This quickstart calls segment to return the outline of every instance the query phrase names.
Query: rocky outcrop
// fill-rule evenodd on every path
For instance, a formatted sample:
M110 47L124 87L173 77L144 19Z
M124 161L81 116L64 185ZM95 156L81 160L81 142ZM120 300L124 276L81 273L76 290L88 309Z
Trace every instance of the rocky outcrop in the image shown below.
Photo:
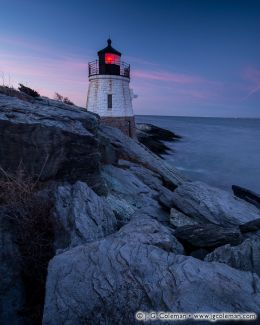
M165 143L166 142L172 142L181 139L181 136L178 135L170 131L151 124L143 123L136 123L136 131L137 137L139 142L143 144L147 147L153 152L159 156L166 154L171 150Z
M78 182L73 185L67 185L59 186L54 194L54 200L55 204L54 209L55 225L55 240L54 245L56 249L62 249L74 247L83 244L100 239L116 231L117 227L117 223L114 215L105 201L102 197L100 197L83 182Z
M132 162L124 160L118 160L118 166L123 169L127 170L134 175L143 183L155 193L155 197L156 201L158 201L161 206L169 212L171 207L173 204L173 192L167 188L167 184L164 184L163 180L161 176L158 172L154 172L144 167Z
M169 218L162 209L157 199L160 194L169 191L168 189L163 186L162 182L155 173L143 167L127 161L120 161L118 166L107 165L102 168L102 174L107 184L109 193L106 200L110 207L114 211L120 226L125 225L131 218L135 212L141 209L149 209L152 214L160 221L168 221Z
M15 97L20 99L24 101L32 102L35 100L32 97L11 87L5 86L1 86L0 84L0 94L2 94L11 97Z
M1 139L0 154L0 165L7 172L14 173L17 169L19 165L30 175L43 180L47 180L51 179L72 181L79 180L85 181L93 188L101 192L104 188L102 180L100 176L100 158L99 145L96 135L99 123L99 118L94 114L89 113L85 110L75 106L67 105L58 101L43 99L35 99L31 102L0 94L0 135Z
M134 140L128 137L118 130L114 128L107 126L102 126L99 133L99 136L104 139L109 139L110 144L112 145L116 152L118 158L130 161L138 164L154 172L159 174L164 183L168 188L173 189L184 182L187 178L181 174L181 173L154 154L146 147L142 145Z
M179 227L175 230L175 235L178 239L188 243L193 246L198 248L217 247L228 243L236 245L242 242L242 237L240 232L238 228L232 227L224 227L218 226L214 224L207 224L203 224L191 225L187 225Z
M195 225L199 223L197 222L181 212L173 208L171 208L170 213L170 223L175 227L179 227L189 225Z
M259 208L260 208L260 194L258 194L252 191L242 187L235 185L233 185L232 188L233 192L235 195L236 196L254 205Z
M251 311L260 312L260 282L259 277L252 273L239 271L223 264L205 262L189 257L178 255L172 252L181 252L169 232L161 228L157 222L146 220L141 222L135 219L114 235L87 245L77 247L54 257L49 266L43 324L133 324L138 323L134 318L135 312L139 310L147 311L202 312L246 312Z
M152 217L146 214L144 214L137 212L130 222L113 235L114 240L117 239L126 243L136 242L140 244L150 245L158 247L165 251L170 252L177 254L184 254L184 250L181 244L174 235L174 231L167 227L163 225Z
M49 99L17 98L15 92L8 97L0 93L0 166L7 172L14 173L19 165L28 175L40 180L38 193L33 179L33 196L40 205L33 205L33 213L27 214L30 198L25 209L19 209L18 216L30 222L21 227L17 221L15 237L6 223L0 223L0 271L1 275L0 292L0 324L24 324L25 315L40 322L47 264L56 251L56 255L49 263L43 324L135 324L134 314L138 310L160 310L182 312L249 312L260 312L260 286L258 274L259 228L260 211L256 207L230 194L198 182L191 182L140 143L126 136L116 129L99 124L99 117L82 109ZM26 252L21 257L25 262L21 263L19 252ZM26 281L22 280L20 273L26 274ZM19 240L19 234L24 234L23 241ZM203 261L206 254L210 262ZM222 246L228 243L239 246ZM17 183L15 179L10 178L9 181ZM28 257L27 252L34 252Z
M239 226L240 230L242 233L255 232L259 230L260 230L260 218L258 219L256 219L248 222Z
M164 193L166 191L170 193L172 193L171 191L164 187L162 179L159 173L158 172L154 172L147 168L136 163L130 162L132 161L123 160L119 160L117 164L120 168L127 170L137 177L141 181L147 186L153 190Z
M173 194L174 204L179 210L195 220L201 222L208 222L223 226L238 225L254 220L260 217L260 210L248 203L235 197L228 192L210 186L201 182L185 182L177 188Z
M21 263L22 259L20 255L19 249L15 242L15 238L12 233L11 228L12 228L6 217L3 209L0 209L0 280L0 324L11 324L18 325L26 323L29 324L27 319L21 315L26 301L25 298L25 290L21 275L22 271Z
M217 248L211 253L206 256L205 260L209 262L217 262L224 263L234 268L245 271L256 272L260 277L260 238L255 239L246 239L243 243L239 245L234 247L229 244Z

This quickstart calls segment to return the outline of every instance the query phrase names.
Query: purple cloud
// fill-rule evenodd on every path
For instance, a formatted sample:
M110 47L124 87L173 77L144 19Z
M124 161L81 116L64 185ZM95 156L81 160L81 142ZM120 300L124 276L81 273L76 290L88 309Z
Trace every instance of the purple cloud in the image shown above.
M246 99L253 96L260 91L260 70L255 68L244 69L242 79L237 78L236 82L228 83L214 80L210 80L202 75L195 75L167 70L159 64L130 56L129 61L135 67L132 71L131 86L138 95L138 99L134 101L134 109L137 114L175 114L185 108L201 106L214 107L221 105L234 106L241 101L242 96ZM69 98L77 104L84 107L86 102L88 83L88 62L93 58L86 58L69 52L65 54L57 49L16 38L0 37L3 47L0 53L0 83L4 76L5 81L8 85L10 76L10 84L16 87L20 81L36 89L43 95L52 97L56 91Z
M210 82L198 76L187 75L187 74L172 73L164 71L154 71L138 70L134 70L132 74L134 77L139 78L150 80L156 80L168 82L172 82L180 84L188 84L200 83Z
M243 72L244 79L248 82L248 85L246 86L247 94L243 99L243 100L247 99L260 91L260 69L258 69L254 67L247 67Z

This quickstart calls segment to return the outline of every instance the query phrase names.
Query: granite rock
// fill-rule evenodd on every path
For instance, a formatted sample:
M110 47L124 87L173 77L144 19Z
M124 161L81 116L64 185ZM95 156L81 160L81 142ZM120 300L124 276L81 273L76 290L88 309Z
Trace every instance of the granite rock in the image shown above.
M145 175L145 168L143 168L144 174L143 172L142 177L132 170L128 168L124 168L122 166L105 165L102 169L102 175L106 182L109 192L106 200L110 207L114 212L117 217L120 227L130 221L132 215L137 211L141 209L149 209L154 211L154 216L157 216L159 220L169 221L169 216L165 214L157 200L158 194L158 188L151 185L152 178L149 179L150 184L146 185L148 179Z
M138 140L141 143L148 147L151 151L160 156L164 154L166 154L171 150L170 147L164 142L170 141L168 142L176 141L182 138L178 135L170 131L151 124L143 123L136 123L136 132Z
M260 230L260 218L258 219L256 219L248 222L244 224L242 224L239 226L240 230L242 233L255 232Z
M103 125L100 128L99 134L104 138L108 139L117 152L118 158L130 161L138 164L154 172L159 174L164 183L167 187L171 189L175 189L179 185L183 183L187 178L178 171L174 167L169 165L162 159L153 153L146 147L140 143L128 137L119 130L118 129Z
M258 208L260 208L260 194L258 194L252 191L242 187L235 185L233 185L232 188L233 192L235 195L236 196L254 205Z
M260 279L256 274L249 272L242 272L221 263L210 263L190 257L174 254L180 252L171 236L168 231L164 232L155 220L152 225L148 220L142 221L134 219L117 233L102 240L87 245L79 246L54 257L49 265L43 324L127 324L138 324L134 317L137 310L148 311L203 312L260 312Z
M215 250L206 256L205 260L209 262L217 262L224 263L232 267L240 270L254 272L260 276L260 238L253 239L247 239L241 244L236 246L232 246L229 244L216 248Z
M63 185L59 186L54 194L54 209L53 213L55 220L54 224L55 234L55 240L54 245L56 249L65 249L100 239L116 231L117 227L115 216L103 197L98 196L92 189L82 182L77 182L73 185Z
M175 227L179 227L187 225L194 225L198 224L198 222L179 211L173 208L171 208L170 213L170 223Z
M175 230L175 235L178 239L186 242L195 247L203 248L212 247L216 247L221 246L228 243L236 245L242 242L242 237L240 232L238 228L234 227L224 227L213 224L207 224L187 225L179 227Z
M35 99L31 102L0 94L0 135L1 139L0 154L0 165L6 171L10 173L15 173L19 165L22 166L25 172L34 177L43 181L51 179L71 181L81 180L86 182L93 188L101 193L104 189L104 185L100 173L100 160L99 143L97 137L97 132L99 124L99 117L81 108L52 100L42 99Z
M239 225L258 218L260 217L260 210L254 206L234 196L230 193L220 189L213 187L201 182L185 182L177 188L173 194L174 204L179 210L198 222L208 222L220 225Z

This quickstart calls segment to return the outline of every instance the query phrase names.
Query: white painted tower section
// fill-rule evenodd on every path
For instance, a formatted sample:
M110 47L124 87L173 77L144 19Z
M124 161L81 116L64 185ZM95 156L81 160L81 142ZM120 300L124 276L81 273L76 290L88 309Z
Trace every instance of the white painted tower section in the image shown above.
M136 138L136 130L134 114L133 113L132 100L135 96L129 86L130 82L130 65L122 61L121 60L121 53L111 46L112 41L108 38L107 43L107 47L97 52L98 60L90 62L88 66L89 70L89 84L87 102L86 107L88 111L98 114L100 117L100 123L106 125L120 129L123 133L132 138Z
M97 75L89 77L89 84L87 102L87 110L96 113L102 117L132 117L133 115L132 99L133 95L132 91L129 86L130 79L125 77L113 75ZM112 108L109 108L108 102L110 97L107 95L112 95Z

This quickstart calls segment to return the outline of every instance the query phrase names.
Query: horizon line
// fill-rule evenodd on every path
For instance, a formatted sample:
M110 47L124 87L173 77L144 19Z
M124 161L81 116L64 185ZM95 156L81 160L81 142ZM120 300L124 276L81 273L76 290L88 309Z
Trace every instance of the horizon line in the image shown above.
M234 119L260 119L260 115L259 117L233 117L215 116L195 116L173 115L166 115L148 114L135 114L135 116L146 116L163 117L176 117L193 118L217 118Z

